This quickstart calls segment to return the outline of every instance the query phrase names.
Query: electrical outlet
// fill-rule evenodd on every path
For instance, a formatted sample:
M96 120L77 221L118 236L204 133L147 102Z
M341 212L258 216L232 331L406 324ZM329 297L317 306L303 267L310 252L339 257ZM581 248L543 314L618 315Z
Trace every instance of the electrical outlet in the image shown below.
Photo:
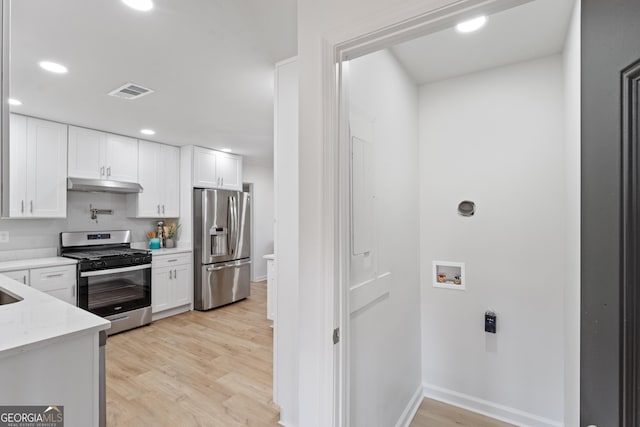
M9 238L9 231L0 231L0 243L9 243L10 239Z

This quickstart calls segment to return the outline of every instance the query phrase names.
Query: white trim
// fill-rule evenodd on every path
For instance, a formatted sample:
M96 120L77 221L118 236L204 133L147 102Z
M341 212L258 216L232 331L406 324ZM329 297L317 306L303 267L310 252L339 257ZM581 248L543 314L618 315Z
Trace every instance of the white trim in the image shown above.
M267 280L267 275L262 275L257 277L252 280L254 282L259 282Z
M409 427L411 423L423 400L423 396L424 394L422 386L419 386L406 407L395 426L396 427Z
M425 383L423 384L424 392L424 397L439 401L470 411L512 424L523 427L564 427L564 423L560 421L556 421L530 413L472 396Z

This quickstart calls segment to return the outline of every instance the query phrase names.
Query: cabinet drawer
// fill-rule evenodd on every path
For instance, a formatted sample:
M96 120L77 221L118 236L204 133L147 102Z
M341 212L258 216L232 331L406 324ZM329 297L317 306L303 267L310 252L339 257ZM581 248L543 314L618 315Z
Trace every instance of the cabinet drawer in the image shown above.
M152 266L154 269L158 268L175 266L178 265L191 264L192 260L192 253L180 253L173 255L165 255L157 256L153 255L152 260Z
M16 270L14 271L9 271L0 273L17 281L26 285L29 285L29 270Z
M33 288L45 292L49 292L58 290L67 289L71 286L76 286L76 266L61 266L59 267L53 267L33 269L30 270L30 283Z

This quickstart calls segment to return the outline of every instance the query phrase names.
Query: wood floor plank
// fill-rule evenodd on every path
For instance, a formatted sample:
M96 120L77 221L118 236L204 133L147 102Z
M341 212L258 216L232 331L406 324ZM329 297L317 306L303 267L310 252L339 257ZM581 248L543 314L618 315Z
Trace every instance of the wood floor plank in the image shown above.
M151 325L109 337L106 349L107 403L107 423L110 427L154 425L163 426L210 426L230 427L239 426L278 427L279 410L272 400L272 350L273 330L266 316L266 282L252 283L252 295L247 300L208 312L190 312L157 321Z
M425 398L421 404L410 426L411 427L516 427L511 424L506 423L457 407L434 400Z

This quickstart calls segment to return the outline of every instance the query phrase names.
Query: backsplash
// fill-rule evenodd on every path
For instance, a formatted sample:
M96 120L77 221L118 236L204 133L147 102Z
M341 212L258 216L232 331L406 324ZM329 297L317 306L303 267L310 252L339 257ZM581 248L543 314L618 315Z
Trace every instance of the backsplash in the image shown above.
M69 191L67 195L67 219L0 219L0 231L9 231L9 243L0 243L0 261L4 260L25 258L24 254L32 254L28 257L49 256L57 254L59 243L59 233L65 231L122 230L132 230L132 242L147 242L146 231L154 230L157 220L128 218L126 214L126 195L111 193L89 193ZM98 215L97 221L90 219L90 205L98 209L113 209L113 215Z

